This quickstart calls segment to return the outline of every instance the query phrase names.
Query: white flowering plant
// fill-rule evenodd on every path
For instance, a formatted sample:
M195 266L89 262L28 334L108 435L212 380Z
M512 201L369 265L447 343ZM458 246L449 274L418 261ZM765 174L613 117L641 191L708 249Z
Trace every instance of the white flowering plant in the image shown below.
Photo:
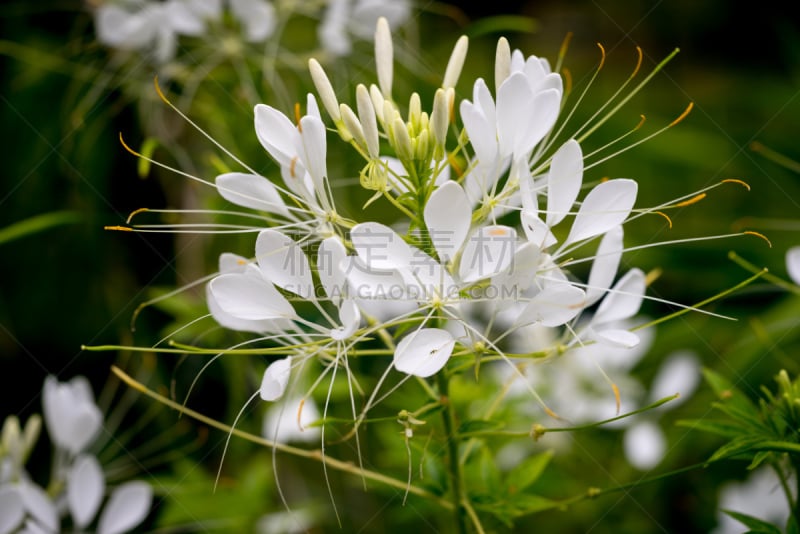
M341 526L338 496L329 472L341 471L387 487L451 514L444 522L459 532L482 532L525 516L603 493L596 487L567 499L547 495L537 484L553 456L545 435L639 417L626 444L632 464L648 470L661 458L641 451L660 438L653 422L640 415L676 398L667 377L653 386L659 397L618 387L647 328L687 312L717 315L701 308L723 293L693 305L670 303L677 311L653 321L637 316L643 301L669 302L646 293L654 276L636 267L620 270L624 252L675 243L669 241L624 245L625 224L652 215L671 225L669 210L693 205L722 184L750 186L732 178L651 207L637 207L638 182L628 178L591 177L592 168L678 124L691 111L691 104L672 123L619 149L616 143L639 130L641 124L612 143L585 152L584 142L636 95L675 54L671 54L631 89L642 62L608 102L579 127L570 120L592 82L576 93L561 75L563 53L556 63L512 49L504 37L497 42L493 88L481 77L472 82L470 98L460 98L456 90L469 47L466 36L457 41L428 109L419 93L396 95L393 44L388 19L378 18L375 33L376 82L356 84L352 104L344 103L322 64L312 57L307 63L317 95L309 93L289 116L273 105L257 104L254 110L255 137L280 170L269 178L207 134L232 165L210 180L173 167L123 145L142 160L212 188L231 206L207 214L219 217L211 222L156 223L141 220L174 210L140 209L114 230L137 232L210 232L255 235L251 250L221 253L217 272L204 278L207 313L186 327L206 323L244 334L244 340L225 348L172 340L170 346L122 347L129 350L213 357L199 373L220 357L257 356L255 390L231 423L215 421L141 384L116 367L115 372L132 387L209 425L272 449L278 495L291 514L292 507L279 481L277 454L318 459L335 516ZM570 398L552 389L541 366L560 366L575 353L594 350L624 363L619 372L591 356L596 381L607 386L603 406L588 418L570 414ZM338 157L348 149L363 161L353 174L366 195L364 204L346 212L342 207ZM664 374L679 378L675 387L691 394L697 364L691 356L678 360ZM260 436L237 428L257 398L269 404ZM683 240L698 241L761 234L745 231ZM383 460L364 444L378 443L391 453ZM194 125L157 85L163 102ZM366 217L378 207L380 217ZM328 148L334 138L341 148Z

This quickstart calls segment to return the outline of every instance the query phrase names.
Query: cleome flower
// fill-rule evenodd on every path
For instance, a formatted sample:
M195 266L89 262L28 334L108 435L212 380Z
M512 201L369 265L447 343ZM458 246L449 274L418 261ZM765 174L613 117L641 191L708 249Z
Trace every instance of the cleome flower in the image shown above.
M89 382L83 377L76 377L65 383L60 382L53 376L47 376L42 395L44 421L55 450L51 478L46 490L32 479L24 469L25 462L38 437L42 419L32 415L21 432L17 418L11 415L4 423L0 451L0 533L17 532L20 527L22 532L61 532L63 522L69 522L75 530L83 531L96 520L96 533L119 534L134 529L148 516L152 499L152 488L144 481L131 481L121 484L113 490L103 506L106 494L106 478L97 457L88 451L98 438L103 422L103 416L95 402Z
M466 36L456 41L441 83L427 109L418 93L402 97L393 93L393 46L388 19L379 18L375 30L376 83L356 83L353 105L341 101L322 65L313 58L307 63L317 94L305 96L305 115L297 104L293 118L274 107L259 103L254 110L255 133L266 154L280 166L280 176L262 176L226 150L244 169L219 175L213 181L192 176L247 212L225 210L224 215L241 217L241 225L220 225L218 230L256 234L252 250L220 255L218 272L205 279L209 316L224 328L252 334L245 342L218 353L259 352L268 357L259 390L250 398L273 402L288 399L296 410L297 430L320 427L319 438L325 455L325 424L314 425L302 410L325 379L329 380L325 402L314 415L325 422L337 372L346 375L353 426L356 431L368 413L405 381L417 381L434 399L446 395L447 373L474 365L477 374L484 362L501 362L517 378L525 378L526 364L594 346L598 350L632 351L640 342L635 318L646 296L647 276L639 267L619 272L624 251L658 245L624 246L624 226L639 217L656 213L671 223L666 211L695 203L720 184L650 208L636 208L638 184L628 177L586 182L586 171L611 157L608 146L585 154L582 143L653 77L652 73L619 102L604 105L587 124L567 133L569 89L549 61L514 50L503 37L497 43L494 96L483 78L473 81L471 99L458 102L455 90L469 48ZM366 204L381 203L387 208L379 221L338 212L333 192L340 177L329 175L328 158L349 147L363 160L358 184L373 194ZM367 393L351 362L364 355L385 357L384 371ZM275 442L304 440L277 420L289 410L270 407L264 433ZM547 414L556 416L536 391L536 380L519 380ZM606 376L618 412L621 404L619 388ZM131 225L130 230L160 231L152 225ZM589 275L582 278L571 269L582 264ZM193 230L175 224L166 230Z

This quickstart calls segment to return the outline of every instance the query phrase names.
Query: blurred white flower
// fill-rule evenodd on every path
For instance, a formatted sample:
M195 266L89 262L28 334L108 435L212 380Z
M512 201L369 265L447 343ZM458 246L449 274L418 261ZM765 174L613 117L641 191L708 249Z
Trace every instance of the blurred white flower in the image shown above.
M407 0L329 0L328 5L318 29L318 36L323 49L333 56L341 56L349 54L352 49L352 37L364 40L372 40L378 18L382 17L386 18L391 28L396 28L404 24L411 14L411 3Z
M800 246L794 247L788 250L786 256L786 264L788 273L790 277L795 284L800 285Z
M717 527L713 530L713 534L739 534L747 529L743 524L721 511L728 510L745 514L779 525L781 530L788 520L790 513L790 509L777 475L771 467L765 466L754 470L744 482L732 482L724 485L720 491L717 517L718 523Z
M309 425L320 420L320 414L315 402L311 398L305 399L297 397L287 399L281 403L272 405L266 412L263 419L262 434L265 438L279 443L298 442L316 442L320 439L321 431L319 426L309 427Z

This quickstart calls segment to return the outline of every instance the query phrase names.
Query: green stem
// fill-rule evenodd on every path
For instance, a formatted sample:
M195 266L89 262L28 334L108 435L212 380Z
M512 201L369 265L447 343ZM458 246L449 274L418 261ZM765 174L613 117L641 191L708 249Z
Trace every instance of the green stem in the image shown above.
M448 450L453 509L455 516L455 522L458 534L467 534L467 528L461 508L466 498L463 491L461 466L458 454L458 445L455 431L456 427L455 414L449 398L449 384L448 379L443 372L438 372L437 377L437 384L441 397L441 401L445 408L442 414L443 421Z

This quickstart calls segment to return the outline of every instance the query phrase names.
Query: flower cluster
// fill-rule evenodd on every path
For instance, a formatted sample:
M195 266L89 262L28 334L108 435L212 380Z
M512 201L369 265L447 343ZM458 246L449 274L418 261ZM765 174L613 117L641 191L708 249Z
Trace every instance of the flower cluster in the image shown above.
M69 516L73 529L83 531L94 521L103 502L106 491L106 479L97 457L88 450L99 440L104 417L95 402L90 385L84 377L77 377L63 384L50 375L45 382L42 396L44 421L54 448L53 469L51 479L46 489L38 485L26 472L24 465L37 441L41 427L41 418L37 415L31 416L22 430L16 416L9 416L4 422L0 447L0 534L15 532L20 528L29 533L59 532L64 517ZM144 481L133 481L122 484L113 490L98 518L96 529L97 533L118 534L129 531L139 525L147 517L152 499L152 489Z
M119 50L141 52L151 57L156 64L163 64L175 59L181 38L209 38L209 28L232 22L240 31L242 39L248 43L263 43L272 37L279 25L280 17L275 5L268 0L104 0L94 11L95 23L98 41L103 45ZM405 0L354 0L333 0L313 6L313 12L303 13L309 16L321 18L318 31L320 44L332 57L350 53L352 38L364 39L370 36L379 14L389 17L392 23L400 26L410 15L410 4ZM291 8L304 9L301 4ZM321 11L320 5L327 6Z
M375 193L367 204L381 200L396 209L405 221L355 221L338 212L327 167L328 135L315 95L308 94L304 113L292 119L274 107L262 104L255 107L255 132L262 146L281 168L282 184L251 171L218 175L214 185L228 202L262 213L269 227L242 226L242 230L259 231L252 259L227 252L220 257L219 272L207 286L207 304L214 319L225 328L258 334L251 343L269 342L286 356L266 368L260 393L263 400L276 400L284 394L292 375L314 357L326 362L326 373L342 368L350 375L348 360L379 337L393 358L366 407L370 407L390 370L425 379L439 373L454 355L508 361L515 356L548 356L585 343L630 348L640 343L637 334L615 325L636 315L645 294L646 275L636 267L617 277L623 249L623 223L647 210L634 211L638 184L622 177L590 185L584 182L585 156L576 137L561 140L556 127L565 99L562 79L547 60L511 49L505 39L498 40L494 96L483 78L473 82L472 98L456 103L455 89L468 49L466 36L457 42L429 111L424 111L420 95L413 92L404 111L392 93L393 45L387 20L381 18L375 34L377 84L356 86L354 108L339 100L322 66L312 58L308 65L322 105L341 139L363 157L360 186ZM588 279L580 280L568 271L568 266L591 261ZM525 332L534 327L540 334L527 344ZM594 254L581 258L587 244Z

